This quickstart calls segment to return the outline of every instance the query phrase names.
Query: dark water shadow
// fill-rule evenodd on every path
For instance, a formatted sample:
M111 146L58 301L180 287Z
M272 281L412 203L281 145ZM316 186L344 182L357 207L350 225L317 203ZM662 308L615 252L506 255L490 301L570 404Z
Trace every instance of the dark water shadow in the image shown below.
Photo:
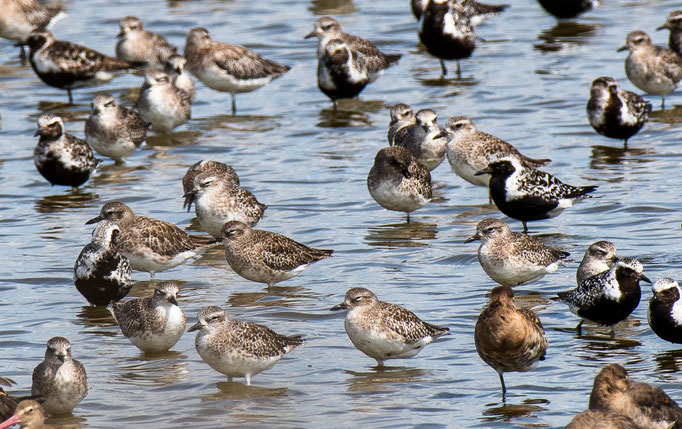
M129 343L131 356L125 360L129 363L120 366L123 371L115 376L124 384L139 386L171 386L189 380L190 373L188 367L187 356L179 352L171 350L166 352L153 353L145 353L141 352L133 345ZM139 352L133 356L133 350Z
M365 100L358 98L351 99L341 99L337 101L337 108L335 109L331 102L319 111L317 127L325 128L362 127L373 126L369 118L369 114L374 114L388 109L383 100Z
M656 363L657 372L668 373L679 373L682 369L682 348L671 350L655 354L653 358ZM682 344L677 346L682 347Z
M259 307L263 308L270 307L284 307L289 308L295 306L295 302L287 301L299 298L307 298L311 295L308 289L298 286L273 286L262 291L252 292L237 292L232 294L228 297L227 302L231 307Z
M280 126L279 122L280 116L250 115L239 114L239 110L237 110L237 114L233 115L227 114L218 114L209 117L193 118L193 122L198 124L199 128L203 131L214 133L219 130L226 130L252 132L266 132L277 128Z
M68 124L71 122L83 121L90 115L90 100L85 103L80 103L76 102L72 104L68 104L68 96L66 92L64 92L64 98L59 100L49 101L39 101L36 107L37 112L29 117L34 118L36 122L41 115L47 113L52 113L61 117L65 123L67 130L71 128ZM82 136L82 128L81 132L76 135ZM76 96L74 92L74 100Z
M249 386L243 383L232 381L234 382L217 382L216 385L218 392L200 396L202 401L234 400L238 400L254 398L270 398L287 396L287 387L271 388L256 386Z
M534 44L534 48L541 52L546 53L559 51L571 45L585 45L591 42L588 40L596 34L597 25L564 20L559 20L553 27L541 31L538 36L539 43Z
M651 100L652 104L656 110L652 111L649 115L650 120L653 122L657 122L669 124L675 124L682 123L682 105L677 105L669 106L664 110L660 110L660 101L657 96L656 98ZM667 102L670 104L673 100L672 100Z
M40 198L35 204L35 210L39 213L53 213L62 212L71 209L79 209L90 205L99 200L99 195L92 192L88 192L78 189L68 189L65 193L47 196Z
M76 325L81 325L88 328L114 327L118 326L113 316L106 306L93 306L88 305L81 307L81 312L78 312L76 316L78 320L74 321ZM94 333L95 335L108 336L116 336L117 334L110 331L88 331L88 333Z
M153 149L169 147L186 146L194 145L198 143L197 139L203 135L200 131L194 131L183 130L179 131L174 131L167 133L156 133L152 131L152 134L147 136L145 144Z
M317 16L328 15L347 15L356 12L358 9L353 4L353 0L311 0L308 10Z
M486 422L499 421L503 421L508 422L519 418L538 417L538 413L544 412L549 409L540 405L548 405L550 401L542 397L537 399L524 399L521 403L515 404L509 402L501 403L486 404L487 408L483 411L481 420ZM508 390L507 397L508 399L511 393Z
M102 162L98 165L95 176L91 177L90 181L95 185L119 185L125 183L132 183L141 181L143 179L138 175L130 174L137 171L143 171L147 169L147 167L143 165L134 166L123 163L117 163L108 158L104 157Z
M601 170L608 169L609 166L620 165L643 164L651 162L652 160L644 156L655 153L651 147L633 147L633 143L629 143L627 147L621 143L614 146L604 146L598 145L592 146L592 150L590 156L590 168L597 170Z
M395 383L412 383L425 381L430 372L421 369L404 367L383 366L385 367L375 367L370 371L361 371L345 370L344 373L352 376L349 380L348 390L352 392L361 392L384 391L393 389L389 385Z
M216 244L203 252L202 254L195 258L190 263L191 265L206 266L218 269L231 270L226 261L224 246L221 244ZM200 234L197 235L205 236L206 234L203 230L199 230Z
M364 238L365 243L371 246L389 249L393 248L416 247L425 247L429 245L426 241L434 240L437 235L437 224L431 223L423 223L412 219L410 222L372 226L369 227L367 233Z
M64 414L62 415L54 416L50 416L45 420L45 424L49 425L53 425L56 427L64 429L75 429L85 427L87 427L87 418L83 416L70 414ZM76 412L78 412L78 407L75 408Z

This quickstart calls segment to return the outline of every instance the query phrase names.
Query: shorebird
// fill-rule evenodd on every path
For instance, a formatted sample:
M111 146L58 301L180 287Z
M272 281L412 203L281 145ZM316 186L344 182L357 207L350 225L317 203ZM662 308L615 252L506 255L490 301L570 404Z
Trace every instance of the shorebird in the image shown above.
M510 5L495 5L483 3L473 0L466 0L462 3L466 11L467 10L470 16L472 26L477 26L489 17L496 15L504 11ZM411 0L411 8L414 15L418 20L420 20L430 0Z
M143 24L139 18L132 16L126 16L119 21L120 31L117 37L119 39L116 45L116 57L121 60L138 63L144 63L149 66L157 66L162 65L173 55L177 53L177 47L172 45L162 36L156 33L143 29Z
M192 102L190 94L174 85L170 76L161 70L151 69L145 73L145 79L135 106L144 120L150 123L153 130L163 133L169 132L175 128L187 122L191 117L191 106Z
M667 15L666 22L657 28L657 30L668 29L670 30L669 44L668 45L671 50L682 56L682 10L673 10Z
M590 10L595 6L599 4L599 0L563 0L559 1L551 0L538 0L539 4L549 13L559 18L573 18L581 14Z
M15 425L20 425L21 429L57 429L64 426L56 426L44 424L45 418L45 412L39 401L28 399L30 400L23 400L16 405L16 412L6 420L0 423L0 429L6 428Z
M616 248L614 244L608 241L598 241L590 245L586 251L576 273L576 279L578 286L588 278L605 271L608 271L619 258L616 255Z
M66 16L60 6L47 6L36 0L1 0L0 5L2 12L0 15L0 37L17 42L17 45L21 46L21 58L25 57L24 49L23 47L32 31L44 29L48 30L55 24Z
M648 322L651 328L657 336L667 341L678 344L682 344L682 302L680 298L682 295L682 290L677 282L671 278L661 278L655 282L652 289L653 295L649 302L648 315Z

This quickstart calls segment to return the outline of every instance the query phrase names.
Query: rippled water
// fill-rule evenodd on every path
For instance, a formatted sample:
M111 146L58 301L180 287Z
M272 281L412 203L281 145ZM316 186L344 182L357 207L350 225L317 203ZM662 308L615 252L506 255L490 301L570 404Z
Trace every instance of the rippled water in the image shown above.
M597 136L587 124L584 109L592 79L609 74L631 91L623 70L624 54L615 52L631 29L650 31L656 43L667 43L667 32L653 32L676 2L610 0L578 20L558 23L531 0L516 1L508 11L476 28L482 40L471 59L462 62L463 78L439 80L439 63L417 48L416 26L406 1L168 1L98 1L64 2L70 16L55 27L55 36L113 54L119 18L131 13L181 47L188 27L207 26L214 38L243 44L270 58L293 66L291 72L261 90L238 96L238 117L229 116L229 96L199 85L191 121L168 136L154 136L121 167L105 161L98 174L78 193L48 185L36 171L31 158L37 117L48 110L64 116L69 131L81 137L92 94L104 88L126 105L133 102L142 78L133 75L121 77L100 88L76 90L74 106L67 106L65 92L41 84L8 41L0 41L0 181L1 185L0 374L17 380L16 393L29 392L32 368L41 361L47 339L58 334L71 340L73 355L87 367L91 390L72 416L58 421L93 427L216 427L272 424L278 426L342 426L561 427L585 407L596 369L609 362L624 363L635 379L661 385L673 398L682 399L682 351L656 337L646 324L646 303L651 293L645 284L642 304L611 339L606 330L588 324L579 338L572 329L578 321L565 306L548 300L556 292L574 287L575 270L586 246L597 239L612 240L621 254L641 258L649 278L678 277L681 258L679 181L682 98L672 94L663 113L657 96L649 98L657 109L645 129L623 150L621 143ZM270 207L258 227L285 234L309 245L336 249L335 258L317 264L269 292L229 271L220 247L189 263L156 276L182 283L180 303L192 324L200 306L220 304L231 316L265 324L284 334L303 334L309 342L257 377L251 387L229 382L202 362L194 349L194 334L185 334L169 354L143 357L122 335L106 310L88 307L71 282L73 261L91 234L84 222L97 214L103 202L118 199L130 205L137 214L157 217L198 232L193 215L183 212L180 179L188 166L205 157L231 163L244 185ZM476 244L463 244L481 218L502 215L487 203L486 191L466 184L443 165L433 172L437 199L404 222L404 216L382 209L370 198L364 182L377 150L385 145L389 106L400 101L437 110L442 124L449 115L467 114L484 130L509 140L531 156L553 158L548 170L571 184L599 184L595 198L581 202L554 220L531 223L531 229L548 243L570 251L575 259L534 285L518 288L517 302L535 307L544 323L550 344L546 359L532 372L507 374L508 399L502 404L497 374L477 357L473 342L474 323L493 284L476 262ZM405 305L429 322L449 326L453 334L430 345L415 359L390 362L392 369L376 372L373 361L353 348L343 329L342 315L327 311L352 286L366 286L382 299ZM358 100L342 101L337 114L315 85L315 43L303 40L317 15L336 14L346 30L374 40L387 52L403 52L402 61L364 91ZM149 295L154 285L146 273L136 273L132 297Z

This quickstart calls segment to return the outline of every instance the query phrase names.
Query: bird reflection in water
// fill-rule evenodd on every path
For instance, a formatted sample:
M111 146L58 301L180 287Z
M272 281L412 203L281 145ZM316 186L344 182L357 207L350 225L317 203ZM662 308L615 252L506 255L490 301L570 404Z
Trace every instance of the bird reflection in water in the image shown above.
M353 377L348 379L350 383L347 389L352 392L367 392L384 391L392 389L387 384L398 383L413 383L417 382L421 383L427 381L428 372L422 369L403 367L398 367L385 366L381 367L374 367L372 371L368 371L364 372L347 370L343 372Z
M317 16L330 15L334 16L341 15L347 15L357 11L357 9L353 4L353 0L312 0L308 10Z
M498 403L488 404L488 408L483 411L483 421L503 421L508 422L514 419L529 417L533 417L537 418L539 413L547 411L547 407L540 406L550 404L550 401L546 399L539 399L527 399L518 404L502 403Z
M311 295L308 289L298 286L275 286L269 287L265 287L263 291L255 292L238 292L230 295L227 302L232 307L291 307L295 306L298 302L304 299L310 299Z
M682 349L675 349L659 353L654 355L654 360L656 363L657 369L656 373L669 373L673 374L678 373L682 370Z
M188 356L176 351L171 350L157 353L143 353L131 346L129 350L130 357L125 359L131 364L121 365L122 372L117 375L121 383L138 386L169 386L188 381L190 374L187 361Z
M43 197L35 203L35 210L39 213L56 213L65 211L71 209L76 209L86 207L99 200L99 195L91 192L84 192L80 189L70 189L61 194L52 195Z
M437 225L433 223L424 223L412 220L408 223L380 225L369 227L364 239L365 243L375 247L391 249L392 248L417 247L425 247L429 245L426 241L435 239L437 234Z
M365 127L372 126L369 118L369 114L387 110L391 107L386 105L382 100L362 100L358 98L342 99L337 100L337 107L331 106L321 109L319 113L317 126L323 128Z
M216 382L217 392L200 396L202 401L236 400L255 398L266 398L283 397L287 396L287 387L270 388L245 384L241 382Z
M75 324L83 326L87 328L113 327L118 326L110 312L106 306L98 306L84 305L81 310L77 315L78 320L75 321ZM114 337L118 335L118 331L94 330L88 330L87 333L99 336L103 336Z
M542 42L533 45L536 50L546 53L559 51L572 45L585 45L590 43L590 38L596 34L596 25L590 24L580 23L572 21L558 21L552 28L541 31L537 38Z
M613 147L607 146L596 145L592 147L590 159L590 168L597 170L607 170L610 166L646 164L652 161L650 158L644 156L649 155L654 153L653 149L645 147L632 147L632 145L626 147L618 146Z

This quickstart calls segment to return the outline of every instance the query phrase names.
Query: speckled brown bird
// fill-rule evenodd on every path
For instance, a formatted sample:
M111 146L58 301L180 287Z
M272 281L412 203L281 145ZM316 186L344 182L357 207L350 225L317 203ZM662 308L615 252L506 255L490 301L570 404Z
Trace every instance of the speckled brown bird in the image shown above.
M2 14L0 14L0 37L6 39L14 41L21 45L21 58L25 56L23 46L32 31L43 29L48 29L66 16L60 6L50 5L45 5L39 1L35 0L0 0L0 10L2 10Z
M234 377L245 377L247 386L251 384L251 377L265 370L269 369L287 353L304 343L303 339L299 336L287 336L279 334L263 325L228 318L224 311L219 306L208 306L200 309L197 316L198 322L189 328L188 332L198 331L195 341L195 347L201 358L215 370L226 375L230 383Z
M109 57L91 49L71 42L56 40L49 31L33 31L26 41L30 49L29 57L32 68L41 80L48 85L68 91L69 104L73 103L71 90L77 88L88 86L97 85L110 80L118 74L136 66L135 64Z
M516 308L513 298L514 292L510 286L498 286L492 290L490 302L480 315L476 323L474 336L476 349L482 360L498 372L501 385L503 401L505 400L506 388L503 376L503 372L524 372L534 367L539 360L544 360L548 344L543 327L536 313L528 308Z
M204 172L211 172L217 174L222 174L236 185L240 185L239 177L232 167L222 162L211 160L200 160L188 168L182 180L183 191L183 195L189 193L194 187L194 179L200 174ZM194 200L193 198L185 198L183 206L183 210L186 207L188 211L189 211Z
M566 427L565 429L647 429L636 424L633 420L626 416L620 415L610 411L602 410L587 410L576 415Z
M44 409L38 401L29 399L25 399L18 403L16 407L16 412L6 420L0 423L0 429L3 429L18 424L21 429L56 429L64 426L58 426L48 425L44 423L46 417Z
M607 410L629 417L637 424L643 427L652 429L673 427L677 428L682 427L682 408L660 388L641 382L634 382L630 380L627 370L620 364L610 364L603 367L595 378L589 401L589 410Z
M263 216L267 206L259 202L251 192L234 183L230 175L206 171L195 177L193 189L184 195L186 205L190 206L195 201L195 212L202 228L214 237L221 237L223 225L227 222L234 220L240 221L252 227L256 225Z
M255 282L265 283L270 287L277 283L291 278L299 274L312 263L331 257L333 250L317 249L306 246L280 234L262 230L254 229L239 221L229 221L223 227L222 236L225 240L225 253L226 259L231 268L240 276Z
M388 129L387 137L389 146L393 146L395 142L395 136L399 131L416 123L416 118L412 108L408 105L403 103L399 103L391 107L389 114L390 114L389 131Z
M162 282L157 284L151 297L130 300L123 302L111 304L111 310L124 336L128 338L130 342L144 352L153 353L167 351L177 343L184 331L186 323L185 315L179 307L177 299L179 288L174 282Z
M31 394L41 397L43 409L51 415L69 414L77 404L87 395L89 388L85 368L79 361L72 358L71 353L71 344L65 337L53 337L47 343L44 360L33 370Z
M616 247L612 242L602 240L591 244L586 251L576 273L576 279L578 286L588 278L605 271L609 270L613 265L619 259L616 254Z
M145 79L134 107L138 110L143 119L151 124L153 130L162 133L166 133L187 122L191 117L191 109L192 99L191 95L173 84L173 78L162 70L150 69L145 73Z
M676 53L682 57L682 10L672 10L667 16L665 23L657 28L657 30L668 29L670 30L669 42L668 47Z
M388 210L406 212L408 223L410 213L426 205L432 198L431 176L428 170L423 166L404 148L397 146L391 146L380 149L375 157L374 163L367 176L367 186L370 194L377 203Z
M415 356L427 345L437 338L444 335L449 334L449 328L433 325L423 321L409 310L401 306L381 301L370 290L363 288L352 288L347 291L343 302L330 308L331 311L340 310L346 310L346 317L344 323L345 329L351 341L356 348L368 356L376 360L379 367L384 366L384 360L408 358Z
M208 248L220 242L213 237L190 235L174 225L160 220L135 215L129 207L122 202L115 201L104 204L101 209L100 215L86 222L87 225L107 219L115 223L119 228L121 232L117 240L116 250L128 259L131 267L136 270L149 272L153 278L154 273L166 270L176 266L193 257L198 255Z
M144 29L140 19L133 16L126 16L120 20L119 24L120 28L120 33L116 36L119 40L116 44L116 57L120 60L139 63L145 63L146 65L155 66L163 65L165 61L177 52L177 47L172 45L161 35Z
M200 27L191 28L187 36L184 52L187 70L208 87L215 90L230 93L232 98L232 114L236 113L236 107L235 94L254 91L289 71L290 67L261 57L254 52L242 46L212 40L207 29Z

